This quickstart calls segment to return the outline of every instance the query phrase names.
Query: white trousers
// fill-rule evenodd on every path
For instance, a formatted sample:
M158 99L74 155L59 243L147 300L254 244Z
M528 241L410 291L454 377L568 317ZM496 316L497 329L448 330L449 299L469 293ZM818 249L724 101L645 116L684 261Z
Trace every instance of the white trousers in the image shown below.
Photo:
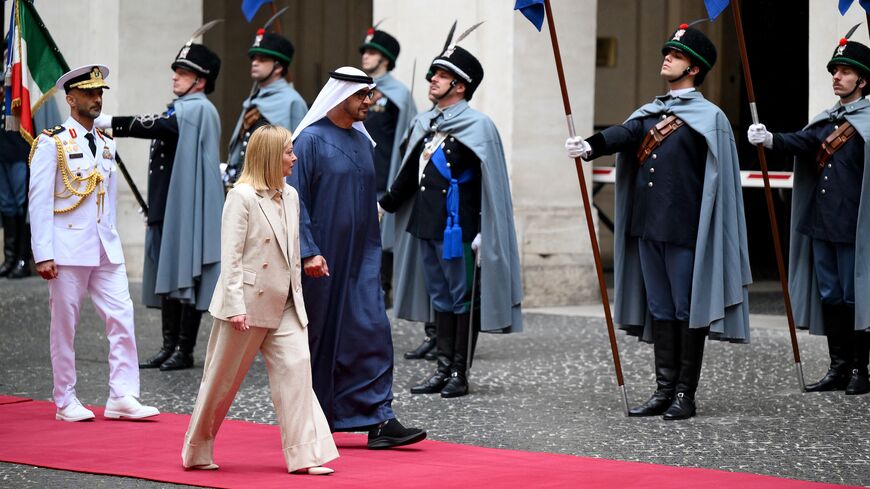
M133 305L130 296L125 264L111 264L101 244L99 267L58 265L58 277L48 281L50 297L49 302L51 311L50 348L54 385L53 397L58 409L67 406L75 396L76 372L74 342L83 294L88 292L99 316L104 321L109 345L109 391L111 397L121 397L128 394L138 398L140 386L137 349L135 341Z

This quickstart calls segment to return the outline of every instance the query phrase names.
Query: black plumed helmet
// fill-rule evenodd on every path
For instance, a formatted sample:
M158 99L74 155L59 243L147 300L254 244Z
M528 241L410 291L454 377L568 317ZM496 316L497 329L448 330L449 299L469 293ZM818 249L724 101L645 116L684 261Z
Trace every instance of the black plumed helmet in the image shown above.
M850 37L861 24L852 27L845 36L839 40L838 44L834 51L831 59L827 65L827 70L833 74L835 66L840 65L849 66L859 71L862 77L870 81L870 48L863 44L855 41L851 41Z
M278 34L269 32L265 32L265 29L258 29L253 45L249 48L248 53L249 57L258 54L270 57L286 67L288 67L292 61L293 56L295 52L295 48L290 40Z
M202 44L186 44L179 52L171 66L173 70L180 68L186 69L195 73L206 80L205 93L210 93L214 90L216 80L220 70L221 61L217 54Z
M396 38L385 32L372 27L367 32L367 34L359 48L360 55L367 49L374 49L387 58L388 62L388 70L393 70L400 51L400 45Z
M464 31L454 43L452 39L456 24L455 22L448 35L443 52L432 61L426 76L427 81L431 81L436 69L440 69L450 72L466 85L465 99L470 100L482 81L484 73L481 63L469 52L456 44L465 38L483 22L481 22Z
M683 23L679 26L665 43L662 48L662 54L666 55L669 50L675 50L683 53L691 59L694 65L700 69L699 75L696 77L697 85L701 83L706 75L713 67L717 59L717 52L715 47L711 40L699 30L692 27L688 24Z

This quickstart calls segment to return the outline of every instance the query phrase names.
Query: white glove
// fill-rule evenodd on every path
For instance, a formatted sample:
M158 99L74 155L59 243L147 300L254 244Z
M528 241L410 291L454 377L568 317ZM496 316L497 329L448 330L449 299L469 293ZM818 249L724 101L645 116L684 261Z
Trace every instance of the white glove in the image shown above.
M379 203L377 203L377 208L378 220L381 221L385 213L385 211Z
M766 126L763 124L751 124L747 131L747 140L754 145L763 144L766 149L771 149L773 145L773 134L766 130Z
M574 159L579 157L584 159L588 157L591 152L591 146L586 141L579 137L577 136L567 138L565 144L565 148L570 158Z
M98 129L107 129L111 128L112 120L112 116L105 113L101 113L94 121L94 126Z
M481 235L482 234L478 233L473 240L471 244L471 247L475 254L475 260L476 266L480 267L480 259Z

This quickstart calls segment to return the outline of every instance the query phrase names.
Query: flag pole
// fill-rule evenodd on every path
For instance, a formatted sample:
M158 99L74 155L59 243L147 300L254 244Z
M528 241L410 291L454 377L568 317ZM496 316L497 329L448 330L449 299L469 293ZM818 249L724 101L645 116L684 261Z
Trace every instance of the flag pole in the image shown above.
M601 260L599 247L595 231L582 161L579 157L574 159L583 201L587 227L593 253L602 303L604 311L617 383L622 396L624 408L624 413L627 417L629 408L619 353ZM572 138L576 136L560 51L551 8L549 0L545 0L544 5L561 92L569 134Z
M788 291L787 278L781 247L781 243L769 178L765 152L763 144L757 145L759 162L763 177L766 200L767 205L779 274L789 329L793 355L799 387L802 392L806 391L805 385L790 296ZM731 0L730 4L732 9L738 41L744 76L753 124L758 124L759 120L744 35L740 13L739 0Z

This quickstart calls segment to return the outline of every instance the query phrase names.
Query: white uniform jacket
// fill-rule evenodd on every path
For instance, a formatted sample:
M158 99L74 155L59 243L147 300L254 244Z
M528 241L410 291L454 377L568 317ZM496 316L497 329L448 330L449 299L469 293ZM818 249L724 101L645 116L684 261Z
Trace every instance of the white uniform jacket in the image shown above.
M115 160L115 141L92 128L96 145L95 157L91 153L88 140L85 136L89 131L71 117L62 125L43 132L34 142L35 147L30 162L29 211L32 234L32 247L35 263L53 259L57 265L78 266L98 266L100 262L100 242L111 264L124 264L122 245L116 227L116 203L117 181L120 177ZM85 198L70 192L69 187L80 193L85 193L93 186L92 191ZM65 161L59 162L58 156L62 151Z

